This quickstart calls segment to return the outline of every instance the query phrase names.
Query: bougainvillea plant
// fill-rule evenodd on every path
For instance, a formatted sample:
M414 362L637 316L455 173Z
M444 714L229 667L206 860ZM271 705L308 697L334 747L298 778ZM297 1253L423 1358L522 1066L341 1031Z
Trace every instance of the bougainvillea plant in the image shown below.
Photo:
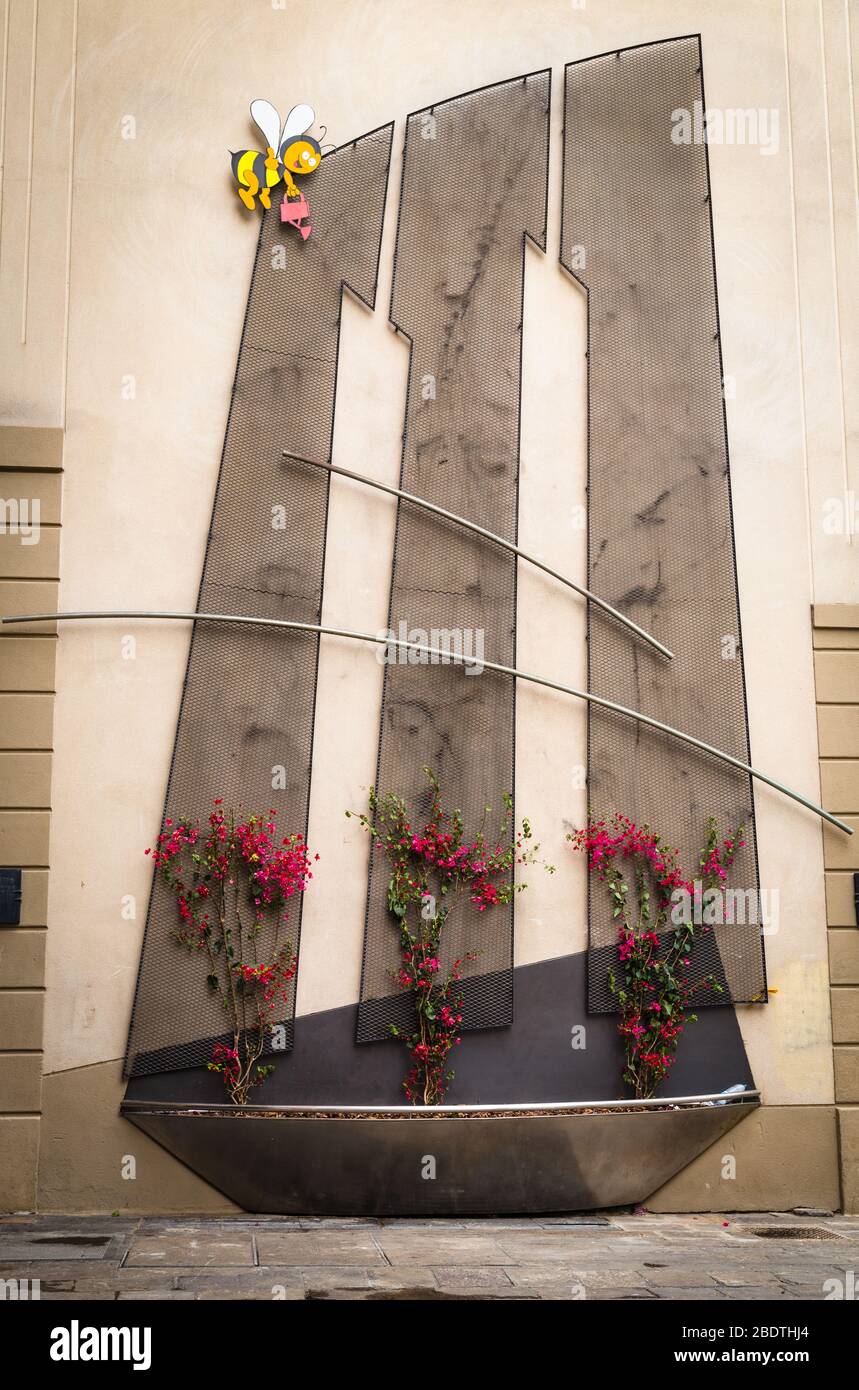
M508 902L528 885L514 881L514 866L538 862L539 845L530 845L532 833L527 819L514 834L512 797L504 795L504 812L496 834L487 840L483 824L473 836L466 835L461 811L444 809L438 780L430 768L424 768L429 784L430 809L423 825L410 813L402 799L391 791L381 798L371 788L368 813L345 813L356 818L372 838L375 849L387 858L390 870L386 904L399 929L401 962L393 977L401 990L411 992L416 1016L414 1032L407 1034L391 1024L391 1033L405 1042L411 1061L402 1086L411 1104L441 1104L455 1073L448 1065L449 1054L461 1041L464 1003L460 984L465 963L478 958L473 950L451 959L448 949L448 925L455 909L469 902L481 913ZM492 810L486 806L483 823Z
M617 955L622 981L610 970L609 987L618 1000L620 1015L619 1029L625 1049L624 1079L638 1099L650 1099L673 1065L684 1029L698 1017L690 1010L695 994L704 989L722 991L722 986L712 974L693 980L691 952L697 930L711 930L705 923L719 919L712 906L740 847L744 845L742 825L733 835L720 840L715 820L710 817L706 842L700 854L697 877L691 882L678 864L678 852L663 845L660 836L618 814L611 822L595 821L567 836L575 849L586 854L589 870L608 890L617 927Z
M310 855L300 833L277 839L276 812L253 814L243 820L224 810L218 799L204 827L189 818L166 819L155 848L146 850L176 900L178 921L173 933L176 942L205 961L207 987L218 996L227 1017L232 1041L215 1043L208 1068L222 1076L227 1091L235 1105L246 1104L250 1090L262 1083L275 1067L259 1062L273 1027L272 1014L285 1001L298 964L290 941L280 939L288 918L287 903L297 893L303 892L312 876ZM264 934L266 945L265 958L260 953Z

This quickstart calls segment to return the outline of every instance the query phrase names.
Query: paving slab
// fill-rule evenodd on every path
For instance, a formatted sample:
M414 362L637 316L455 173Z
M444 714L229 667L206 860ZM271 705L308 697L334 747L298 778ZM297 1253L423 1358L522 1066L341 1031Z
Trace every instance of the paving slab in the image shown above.
M583 1284L582 1270L573 1265L559 1261L510 1264L504 1266L505 1271L514 1285L522 1287L553 1285L570 1287L574 1284ZM618 1281L624 1276L618 1274Z
M581 1287L588 1297L594 1291L600 1289L646 1291L646 1281L641 1273L633 1269L611 1268L597 1270L567 1265L552 1261L508 1266L506 1271L514 1284L526 1286L564 1283Z
M415 1264L433 1267L457 1265L504 1265L512 1262L505 1246L500 1243L501 1232L498 1239L485 1236L474 1230L463 1230L457 1233L440 1233L430 1230L415 1230L410 1232L383 1231L378 1233L377 1239L384 1256L391 1265Z
M195 1301L197 1296L193 1293L174 1290L139 1290L134 1292L128 1291L120 1291L117 1297L118 1301Z
M645 1283L651 1288L692 1289L712 1288L715 1284L712 1275L702 1270L688 1269L677 1262L665 1268L655 1269L645 1267L641 1272Z
M502 1268L495 1266L487 1267L458 1265L433 1267L433 1271L439 1289L509 1289L513 1282Z
M242 1289L226 1294L220 1291L212 1290L203 1291L196 1294L197 1301L222 1301L226 1300L278 1302L287 1301L305 1301L306 1297L304 1288L288 1287L282 1292L278 1292L275 1298L261 1290Z
M370 1276L368 1269L352 1266L334 1267L326 1266L314 1266L305 1268L300 1271L305 1292L332 1290L341 1289L346 1290L371 1289Z
M432 1269L415 1266L407 1266L392 1267L387 1265L369 1270L370 1284L373 1289L384 1290L396 1290L404 1287L429 1289L434 1290L438 1288Z
M662 1300L679 1301L728 1301L729 1297L726 1290L714 1288L684 1288L672 1289L664 1287L653 1290Z
M745 1270L733 1271L729 1269L713 1269L712 1273L716 1283L729 1289L741 1289L751 1286L779 1286L779 1280L774 1272L756 1267L750 1267Z
M291 1233L280 1235L261 1235L256 1238L259 1264L287 1266L344 1266L349 1265L370 1266L385 1262L373 1233L363 1231L323 1230Z
M241 1266L252 1267L255 1263L252 1236L239 1234L233 1238L221 1238L209 1233L194 1234L192 1229L187 1228L176 1234L134 1236L125 1263L129 1267L152 1266L163 1268L205 1266Z
M645 1288L645 1277L638 1271L634 1270L613 1268L600 1270L579 1269L573 1271L573 1278L584 1285L588 1290L602 1288L612 1289L627 1288Z
M373 1300L384 1298L397 1299L401 1298L452 1301L482 1302L489 1301L524 1301L535 1302L540 1300L541 1295L535 1290L500 1285L492 1288L459 1288L447 1287L443 1289L422 1290L409 1285L399 1291L384 1293L375 1291L367 1297Z
M206 1293L221 1291L223 1297L230 1298L243 1291L271 1298L275 1289L304 1288L303 1270L293 1267L278 1268L273 1266L265 1266L253 1269L237 1268L210 1269L181 1272L173 1281L176 1288L183 1291Z
M67 1261L102 1260L108 1251L114 1238L112 1233L73 1234L68 1232L57 1232L47 1231L42 1233L31 1232L27 1233L15 1232L13 1236L0 1232L0 1261L6 1262L19 1261L27 1262L40 1261Z
M798 1290L791 1291L783 1286L761 1285L763 1286L744 1286L741 1290L737 1290L735 1294L744 1301L795 1301L806 1296L800 1294Z
M645 1289L630 1289L622 1287L602 1288L587 1291L586 1296L588 1301L646 1301L654 1302L658 1301L658 1296L652 1291Z
M779 1278L788 1285L802 1288L811 1287L822 1289L823 1284L830 1279L839 1279L844 1281L848 1272L852 1268L855 1272L855 1282L859 1283L859 1253L853 1265L838 1267L827 1265L817 1265L799 1266L785 1263L778 1270Z
M97 1290L114 1287L123 1280L133 1285L135 1280L142 1284L154 1276L147 1270L128 1270L120 1268L116 1262L76 1262L36 1262L25 1264L0 1265L0 1280L21 1279L39 1282L42 1289L53 1284L62 1292L61 1286L70 1286L69 1291L78 1291L89 1289ZM158 1277L168 1278L167 1274Z
M79 1303L84 1296L87 1301L100 1302L115 1302L117 1296L115 1292L107 1291L98 1291L84 1295L74 1292L43 1292L40 1296L40 1301L44 1302L65 1301ZM125 1297L149 1297L147 1293L143 1292L131 1295ZM170 1297L169 1292L162 1297Z
M544 1260L591 1260L591 1253L599 1252L603 1258L613 1258L619 1264L637 1265L651 1253L662 1249L657 1247L642 1246L636 1238L630 1238L630 1244L623 1239L610 1239L606 1234L588 1233L582 1240L582 1233L565 1229L538 1230L531 1233L498 1233L496 1239L508 1256L506 1263L520 1263ZM591 1238L592 1234L597 1234L597 1240Z

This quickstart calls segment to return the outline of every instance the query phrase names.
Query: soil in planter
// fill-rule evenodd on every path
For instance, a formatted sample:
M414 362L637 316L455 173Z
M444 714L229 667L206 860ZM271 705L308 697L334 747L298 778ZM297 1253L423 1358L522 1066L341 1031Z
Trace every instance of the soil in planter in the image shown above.
M699 1105L676 1106L669 1103L648 1107L646 1111L640 1106L589 1107L575 1110L557 1109L502 1111L446 1111L429 1108L417 1109L413 1112L367 1111L358 1112L325 1110L316 1111L310 1110L292 1111L270 1110L260 1107L229 1107L203 1110L190 1107L179 1110L159 1111L156 1105L146 1112L192 1117L286 1119L410 1121L424 1119L501 1119L542 1118L641 1113L655 1113L713 1107L714 1102L703 1102Z

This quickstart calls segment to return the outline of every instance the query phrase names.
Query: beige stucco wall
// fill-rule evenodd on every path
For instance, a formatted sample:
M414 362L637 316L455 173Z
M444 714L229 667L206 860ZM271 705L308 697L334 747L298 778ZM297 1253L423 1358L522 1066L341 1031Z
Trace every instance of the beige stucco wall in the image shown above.
M779 110L780 151L713 144L710 155L725 372L736 383L727 403L753 761L817 800L819 789L810 622L811 602L857 602L855 546L822 528L825 500L859 484L856 456L858 319L847 298L857 268L854 190L856 15L838 0L528 0L284 0L145 0L53 0L39 9L36 39L32 216L26 213L33 0L7 0L9 84L0 271L2 390L0 421L65 425L61 607L194 607L257 229L229 188L226 153L249 135L247 104L261 94L283 107L307 99L337 144L397 118L376 314L348 300L344 307L333 460L397 481L408 350L387 325L404 114L434 100L547 65L554 69L548 255L527 248L522 435L521 544L584 581L585 539L573 514L584 495L585 305L558 265L562 64L620 46L701 30L709 105ZM117 625L65 628L58 645L44 1070L53 1074L118 1058L123 1051L150 882L143 851L158 827L189 637L182 625ZM375 763L382 669L373 651L327 639L322 646L309 839L323 859L305 906L298 1013L350 1002L358 995L367 845L342 810L362 805ZM831 1104L833 1088L821 833L816 818L760 786L756 796L762 885L780 890L780 928L766 942L773 1003L739 1011L755 1077L771 1105ZM537 878L517 908L516 959L522 963L585 948L584 873L563 847L563 831L585 812L574 774L585 761L585 711L564 698L524 687L518 694L517 794L560 872ZM323 618L372 631L385 625L394 503L334 480ZM519 665L574 683L584 683L584 613L573 597L521 569ZM24 256L28 255L27 344L19 342ZM136 638L136 657L124 659L124 636Z

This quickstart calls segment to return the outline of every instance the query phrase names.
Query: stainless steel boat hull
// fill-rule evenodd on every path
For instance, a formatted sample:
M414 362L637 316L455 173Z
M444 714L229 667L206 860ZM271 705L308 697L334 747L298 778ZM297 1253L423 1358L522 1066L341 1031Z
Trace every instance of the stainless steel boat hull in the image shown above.
M278 1119L250 1110L235 1116L141 1102L125 1102L123 1114L154 1140L246 1210L263 1213L331 1216L474 1215L592 1210L642 1202L758 1106L753 1098L706 1106L687 1104L669 1110L643 1106L634 1110L593 1111L580 1106L558 1114L524 1113L529 1107L508 1110L503 1116L391 1112L391 1118L313 1117L286 1111Z

